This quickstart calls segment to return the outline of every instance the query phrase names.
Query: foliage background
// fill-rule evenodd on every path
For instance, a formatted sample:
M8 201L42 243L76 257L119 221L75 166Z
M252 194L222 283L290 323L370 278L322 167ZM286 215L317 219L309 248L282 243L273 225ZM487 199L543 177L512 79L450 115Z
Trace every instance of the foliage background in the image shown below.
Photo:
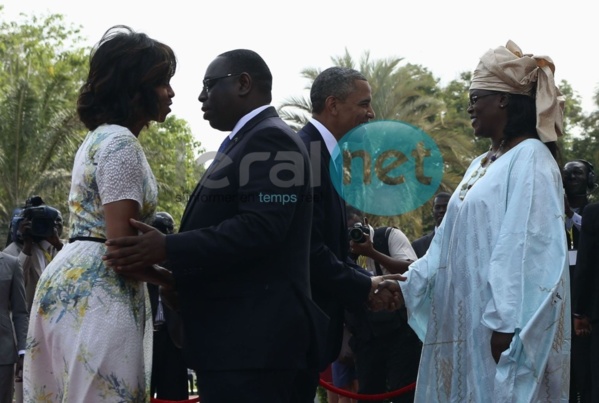
M81 45L80 27L66 24L62 15L55 14L44 17L30 16L24 22L2 21L0 28L0 236L5 235L13 209L22 205L27 197L34 194L42 195L48 204L59 207L68 222L66 199L68 194L72 161L77 148L86 133L76 116L75 107L78 90L86 74L89 49ZM378 119L398 119L417 126L432 136L443 153L445 171L440 190L452 192L472 158L488 149L488 142L474 140L466 110L470 74L465 72L459 78L444 85L424 66L413 64L401 58L372 59L367 51L356 61L347 50L343 55L331 57L333 64L356 68L367 76L373 91L373 103ZM202 149L185 120L170 115L164 124L152 125L141 133L140 139L158 182L160 191L159 209L170 212L178 222L188 198L203 169L195 164L194 159ZM593 162L599 160L599 92L595 96L595 109L586 115L582 110L580 97L566 80L558 84L566 98L565 121L566 135L560 140L563 162L580 157ZM412 240L433 229L430 200L418 210L396 217L369 216L372 225L394 225L400 227ZM279 107L280 114L296 129L303 125L310 111L310 100L292 95ZM309 86L321 69L317 67L308 67L301 71Z
M488 141L474 138L467 111L468 93L471 77L469 72L462 73L459 78L442 87L438 79L425 67L408 63L400 58L392 58L372 60L368 51L357 62L346 50L343 55L331 58L333 65L353 68L362 72L368 80L372 89L372 105L376 115L375 120L400 120L419 127L431 136L441 151L444 161L444 176L438 191L453 192L473 158L485 152L489 146ZM582 158L592 161L599 157L597 143L599 111L587 116L583 114L579 98L566 80L558 84L566 99L565 110L565 135L560 141L562 152L562 164L571 159ZM418 209L400 216L384 216L366 215L373 226L391 225L400 228L412 241L433 229L432 199ZM311 101L305 97L290 96L279 108L279 113L297 131L306 123L311 110ZM308 89L322 69L310 67L300 72L308 82Z
M69 219L67 203L73 159L77 149L87 132L76 115L76 102L79 90L86 76L90 49L81 46L80 28L66 24L60 14L40 18L32 16L25 23L5 22L0 23L0 236L5 240L14 208L21 207L30 195L40 195L48 205L54 206L62 212L67 229ZM203 168L195 164L195 156L202 151L200 143L195 140L187 122L170 115L162 125L152 124L142 131L139 138L158 183L159 191L159 210L168 211L179 222L189 195L202 172Z

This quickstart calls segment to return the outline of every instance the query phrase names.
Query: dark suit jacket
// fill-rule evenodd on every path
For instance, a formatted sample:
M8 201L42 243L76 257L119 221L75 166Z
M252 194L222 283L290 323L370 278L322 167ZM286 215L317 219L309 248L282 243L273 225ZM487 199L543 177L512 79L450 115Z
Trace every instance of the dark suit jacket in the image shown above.
M599 249L599 203L594 203L586 206L583 213L581 232L579 240L576 266L573 277L573 312L586 315L594 322L599 321L599 256L597 252Z
M16 257L0 252L0 365L7 365L14 364L17 360L17 354L18 350L25 350L26 346L26 340L29 318L26 301L23 274ZM5 396L1 392L0 396Z
M421 258L427 251L430 245L435 234L434 230L429 233L413 241L411 245L415 252L418 258Z
M367 301L371 285L371 281L367 272L350 263L348 258L349 244L344 202L334 188L329 171L330 155L322 138L316 127L309 123L298 133L311 155L312 169L314 177L314 212L312 228L310 259L310 276L313 299L330 318L327 339L326 353L321 368L334 361L339 355L343 335L344 309L352 310L362 309Z
M311 319L308 313L311 304L309 284L309 241L312 216L310 169L307 152L293 131L278 116L274 108L270 106L243 126L223 152L227 155L210 166L191 196L181 223L179 233L167 236L166 244L169 267L173 270L179 295L185 334L184 348L190 367L197 370L286 369L307 368L307 354L313 340L310 333Z

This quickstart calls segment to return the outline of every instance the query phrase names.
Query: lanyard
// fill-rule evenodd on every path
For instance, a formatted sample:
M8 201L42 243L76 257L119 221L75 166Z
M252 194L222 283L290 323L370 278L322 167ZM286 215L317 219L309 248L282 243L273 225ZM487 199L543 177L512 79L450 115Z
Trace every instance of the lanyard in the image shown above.
M44 255L45 258L48 264L49 263L51 262L53 257L52 256L48 251L43 248L38 244L36 244L40 250L41 250Z
M571 228L567 230L568 234L569 234L570 248L571 249L573 250L574 248L574 242L573 231L574 223Z

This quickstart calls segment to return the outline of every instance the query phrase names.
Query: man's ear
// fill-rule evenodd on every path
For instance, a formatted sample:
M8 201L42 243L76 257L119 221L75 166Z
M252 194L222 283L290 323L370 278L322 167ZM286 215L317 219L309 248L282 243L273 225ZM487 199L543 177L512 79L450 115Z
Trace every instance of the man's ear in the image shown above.
M238 81L239 87L239 95L244 96L246 96L251 90L253 85L253 81L251 76L247 73L246 74L245 72L240 74Z
M510 95L507 93L503 93L501 96L499 101L501 109L502 108L506 108L510 101Z
M335 116L338 114L338 108L337 110L338 104L338 100L335 96L330 96L326 98L325 103L325 109L328 111L330 115Z

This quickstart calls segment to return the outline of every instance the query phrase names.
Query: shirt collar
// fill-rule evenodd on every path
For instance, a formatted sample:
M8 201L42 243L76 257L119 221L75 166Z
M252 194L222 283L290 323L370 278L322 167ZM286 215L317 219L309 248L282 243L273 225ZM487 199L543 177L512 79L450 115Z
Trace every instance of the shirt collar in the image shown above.
M244 125L261 112L271 106L269 105L264 105L255 109L248 113L239 120L229 135L229 139L233 139L236 134L242 129Z
M334 160L335 158L340 152L337 140L333 135L322 123L315 119L309 116L309 121L314 125L321 135L324 141L330 156Z
M40 247L47 251L49 251L50 247L52 246L49 242L45 240L42 240L38 243Z

